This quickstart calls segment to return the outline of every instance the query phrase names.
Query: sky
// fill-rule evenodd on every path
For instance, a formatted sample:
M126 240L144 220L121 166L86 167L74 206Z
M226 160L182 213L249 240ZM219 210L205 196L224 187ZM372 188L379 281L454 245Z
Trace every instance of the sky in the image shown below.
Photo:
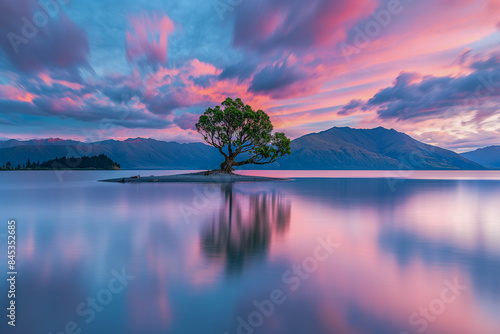
M361 128L385 127L404 132L418 140L460 152L491 145L500 145L500 0L146 0L1 0L0 5L0 139L64 138L92 142L101 140L143 137L169 141L190 142L203 140L193 127L205 109L220 104L226 97L239 98L256 109L266 110L277 129L292 138L338 126Z

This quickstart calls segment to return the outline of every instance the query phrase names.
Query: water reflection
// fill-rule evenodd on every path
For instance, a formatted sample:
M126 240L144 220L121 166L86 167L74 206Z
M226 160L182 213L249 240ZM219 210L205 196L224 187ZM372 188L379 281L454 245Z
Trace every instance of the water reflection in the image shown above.
M13 174L0 174L0 189L9 194L0 201L0 211L19 220L19 333L60 333L68 321L76 321L84 334L119 333L127 334L194 333L236 333L237 317L246 317L255 311L254 300L263 301L275 289L283 289L288 299L253 333L382 334L417 333L418 328L409 323L409 316L439 298L446 280L457 280L469 288L428 326L428 334L500 334L500 206L500 182L473 180L404 180L393 191L385 179L298 179L292 182L226 185L199 208L199 184L107 184L94 182L95 174L75 172L67 176L76 179L62 183L32 176L23 188L23 178L11 179ZM311 255L318 237L332 235L342 246L293 292L282 280L282 274ZM111 278L111 270L123 268L136 279L88 324L76 312L76 306L99 292ZM180 209L184 205L194 209L187 223ZM6 298L0 298L0 307L5 309ZM5 281L0 283L0 291L5 291Z
M254 259L265 257L266 253L270 246L273 235L282 236L289 228L291 212L291 204L282 193L275 191L260 191L256 193L247 193L235 190L233 184L220 185L223 200L218 211L204 229L201 238L202 249L209 259L224 260L227 274L242 272L245 264Z
M394 255L401 267L408 267L409 265L418 261L422 261L428 267L441 268L439 267L457 265L468 275L475 291L484 297L493 300L500 300L500 255L488 252L478 242L478 246L475 250L466 251L454 244L447 241L435 242L425 237L404 231L392 230L385 229L381 231L379 238L380 248Z

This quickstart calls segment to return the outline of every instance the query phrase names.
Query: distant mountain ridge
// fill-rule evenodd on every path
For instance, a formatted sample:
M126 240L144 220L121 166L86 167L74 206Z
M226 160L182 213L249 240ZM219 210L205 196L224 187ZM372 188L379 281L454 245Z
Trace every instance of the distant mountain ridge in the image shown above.
M500 169L500 146L488 146L490 147L481 148L474 151L463 153L461 155L466 158L477 163L482 165L488 168L496 169Z
M327 170L332 169L351 170L383 170L404 169L427 170L477 170L486 169L482 165L454 152L417 141L405 134L392 129L387 129L380 127L372 129L355 129L347 127L335 127L328 130L303 136L292 141L292 155L284 157L274 164L260 166L248 165L246 169L256 169ZM105 154L121 165L122 169L213 169L218 168L223 159L217 149L202 143L181 144L176 142L167 142L141 138L128 139L123 141L109 140L93 143L83 143L76 141L50 138L46 139L25 141L9 140L0 143L0 166L9 161L14 165L25 163L27 159L44 161L55 157Z
M312 133L296 139L292 141L292 155L284 157L277 162L273 167L279 169L289 169L296 170L300 169L313 170L331 169L350 170L381 170L390 169L435 170L480 170L486 168L461 156L454 152L420 142L405 134L392 129L388 130L382 127L371 129L355 129L347 127L335 127L318 133Z
M0 141L0 148L12 147L19 146L27 145L32 146L40 145L44 146L49 145L77 145L82 142L71 140L66 140L58 138L48 138L46 139L34 139L25 141L21 141L13 139L5 140L7 141Z

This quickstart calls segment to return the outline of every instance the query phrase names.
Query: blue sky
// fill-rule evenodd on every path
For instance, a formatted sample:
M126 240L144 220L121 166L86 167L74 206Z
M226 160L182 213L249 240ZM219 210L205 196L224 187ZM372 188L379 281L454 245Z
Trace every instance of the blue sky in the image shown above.
M459 151L500 143L499 107L500 99L500 5L498 1L480 0L437 1L385 0L307 0L126 1L4 0L0 5L0 137L21 139L55 137L93 141L111 138L147 137L185 142L202 140L193 128L198 116L208 107L218 104L226 97L241 97L245 102L270 113L276 128L293 138L335 126L370 127L383 126L405 132L419 140Z

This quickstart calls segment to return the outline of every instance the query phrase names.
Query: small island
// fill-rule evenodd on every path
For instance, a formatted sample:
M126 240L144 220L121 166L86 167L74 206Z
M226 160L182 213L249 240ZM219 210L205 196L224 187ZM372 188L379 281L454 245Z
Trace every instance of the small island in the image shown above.
M120 165L112 160L104 154L101 154L97 156L68 157L70 158L65 157L52 159L41 163L39 161L35 162L31 162L29 158L26 163L22 165L12 166L11 162L7 162L6 165L0 167L0 170L73 170L120 170Z
M256 176L240 175L232 173L222 173L217 171L215 172L200 172L170 175L156 176L152 175L144 177L138 175L129 177L101 180L99 181L104 182L133 183L145 183L152 182L165 183L179 182L216 183L223 183L246 182L277 181L291 180L284 178L279 178Z

